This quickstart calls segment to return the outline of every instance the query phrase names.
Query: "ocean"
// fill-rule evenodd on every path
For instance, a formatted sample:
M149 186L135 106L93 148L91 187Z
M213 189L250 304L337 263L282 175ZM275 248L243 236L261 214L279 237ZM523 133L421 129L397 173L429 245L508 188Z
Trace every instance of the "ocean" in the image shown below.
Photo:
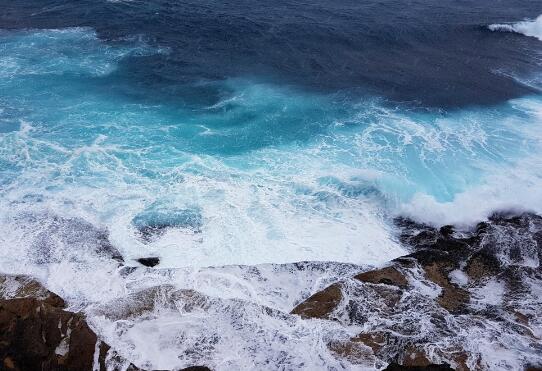
M206 359L217 369L307 369L344 369L343 365L321 349L322 331L348 331L333 324L308 323L286 316L262 315L259 304L287 313L303 291L311 292L361 266L379 266L408 252L398 239L397 216L438 227L449 224L467 228L500 210L542 212L542 1L428 1L424 0L252 1L95 0L71 1L13 0L1 7L0 22L0 272L32 275L66 299L72 308L89 312L96 305L159 283L195 290L236 304L219 304L211 314L190 313L180 319L169 312L132 328L88 314L94 327L108 342L149 368L175 368ZM335 262L326 279L284 268L303 261ZM123 269L99 249L105 239L123 257ZM210 351L187 352L203 339L217 346ZM137 258L159 257L156 268L142 268Z

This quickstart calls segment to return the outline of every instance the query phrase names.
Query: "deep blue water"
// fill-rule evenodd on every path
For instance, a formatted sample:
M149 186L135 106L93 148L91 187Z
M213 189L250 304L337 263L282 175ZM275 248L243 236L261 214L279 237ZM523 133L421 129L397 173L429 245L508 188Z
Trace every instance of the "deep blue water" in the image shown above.
M384 0L299 2L295 1L240 1L230 2L208 1L89 1L11 1L5 5L0 20L3 29L87 27L94 29L100 39L109 44L139 38L168 49L170 53L123 59L114 75L109 78L117 82L110 93L125 95L136 101L166 103L194 107L216 103L223 93L217 86L202 86L195 88L193 84L206 80L253 77L276 83L293 85L321 92L334 92L340 89L352 90L355 95L378 94L394 102L449 108L477 104L495 104L533 91L511 78L509 74L527 76L539 71L539 42L535 39L513 34L498 34L488 31L487 25L533 18L542 13L542 1L440 1L436 3L425 0L411 1Z
M401 254L390 220L401 213L435 224L473 222L500 208L526 208L538 211L542 207L541 112L542 40L517 32L494 32L487 26L533 20L542 12L542 1L318 1L310 2L272 1L63 1L9 1L0 14L0 205L4 211L3 229L21 228L16 215L27 212L79 217L110 231L112 241L128 259L151 253L163 257L166 265L204 265L277 261L330 260L377 263ZM173 226L169 232L150 241L140 238L136 229L146 226ZM40 232L40 226L24 226L27 236ZM8 246L18 235L7 236Z

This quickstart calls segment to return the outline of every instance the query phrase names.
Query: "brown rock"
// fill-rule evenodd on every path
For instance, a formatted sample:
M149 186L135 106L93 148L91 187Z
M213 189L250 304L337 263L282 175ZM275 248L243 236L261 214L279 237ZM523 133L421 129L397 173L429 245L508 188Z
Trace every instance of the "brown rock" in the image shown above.
M0 299L22 298L31 297L45 300L49 304L53 306L62 307L65 305L64 300L57 295L47 290L36 280L30 277L22 275L0 275Z
M336 283L319 292L316 293L294 308L291 312L293 314L297 314L305 318L313 318L328 319L329 316L342 300L341 284Z
M328 344L328 348L334 353L342 358L346 359L350 362L354 364L364 364L373 363L375 358L370 349L358 342L352 341L335 341Z
M96 336L88 326L81 315L69 312L49 304L42 300L31 298L17 298L0 301L0 355L4 360L5 365L7 357L12 368L18 368L22 370L85 370L92 369L94 349L97 340Z
M453 353L451 358L455 361L456 365L455 367L456 371L470 371L469 367L467 365L468 358L468 354L463 351L461 351L454 354Z
M3 361L4 367L8 369L15 369L15 365L13 361L10 357L5 357Z
M445 364L433 364L425 366L408 366L400 365L396 363L390 363L383 371L454 371L449 365Z
M412 345L408 345L405 349L402 359L402 365L411 367L413 366L422 367L426 367L432 364L432 363L427 356L424 350L419 348Z
M518 322L524 325L528 325L529 323L529 317L522 313L518 311L514 311L513 313Z
M384 332L374 332L370 333L361 333L355 337L350 340L356 342L360 342L371 348L375 354L385 345L386 341L387 334Z
M64 309L64 301L53 293L47 290L36 281L28 277L22 276L1 276L0 290L2 294L0 300L0 357L2 361L0 369L14 370L69 371L84 371L93 369L94 355L98 339L96 335L89 327L82 314L70 312ZM99 364L101 370L105 370L105 359L109 350L108 344L100 343ZM130 365L132 371L138 370L135 366Z
M466 272L469 277L475 280L478 280L485 277L492 276L498 273L500 265L496 257L488 253L484 252L479 252L470 257L467 263L466 268Z
M388 267L380 269L366 272L359 274L353 277L361 281L366 282L377 284L382 284L393 285L397 286L401 288L406 288L408 285L408 281L405 276L394 267Z
M453 313L461 311L468 302L470 297L469 292L451 283L448 277L446 267L434 262L433 264L423 267L427 278L441 287L442 291L437 301L442 307Z

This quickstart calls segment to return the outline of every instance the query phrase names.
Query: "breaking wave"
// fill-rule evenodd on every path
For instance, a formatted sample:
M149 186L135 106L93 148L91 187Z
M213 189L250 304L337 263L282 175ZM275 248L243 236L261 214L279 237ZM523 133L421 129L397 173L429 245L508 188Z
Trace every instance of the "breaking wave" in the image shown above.
M534 37L542 41L542 14L533 20L527 20L515 23L507 24L494 24L487 26L491 31L512 32L522 34L530 37Z

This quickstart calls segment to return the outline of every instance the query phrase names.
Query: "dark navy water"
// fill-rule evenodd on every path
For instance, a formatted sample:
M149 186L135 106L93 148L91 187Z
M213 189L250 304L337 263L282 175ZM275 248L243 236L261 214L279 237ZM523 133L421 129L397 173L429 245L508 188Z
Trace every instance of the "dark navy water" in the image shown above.
M205 86L195 90L189 85L200 81L252 76L269 81L295 85L307 89L330 92L345 88L357 95L376 94L385 97L392 104L398 103L425 107L454 108L470 105L497 104L508 99L532 93L532 89L514 80L510 75L528 77L540 71L540 45L536 39L514 34L497 34L488 30L487 25L535 17L542 12L542 2L538 1L408 1L387 0L298 2L294 1L239 1L229 2L207 1L89 1L11 1L4 5L0 25L3 29L90 27L108 44L132 38L142 38L151 44L169 48L170 53L123 60L113 78L121 83L112 92L130 95L132 99L147 101L151 99L170 100L175 104L207 105L220 99L220 89Z

